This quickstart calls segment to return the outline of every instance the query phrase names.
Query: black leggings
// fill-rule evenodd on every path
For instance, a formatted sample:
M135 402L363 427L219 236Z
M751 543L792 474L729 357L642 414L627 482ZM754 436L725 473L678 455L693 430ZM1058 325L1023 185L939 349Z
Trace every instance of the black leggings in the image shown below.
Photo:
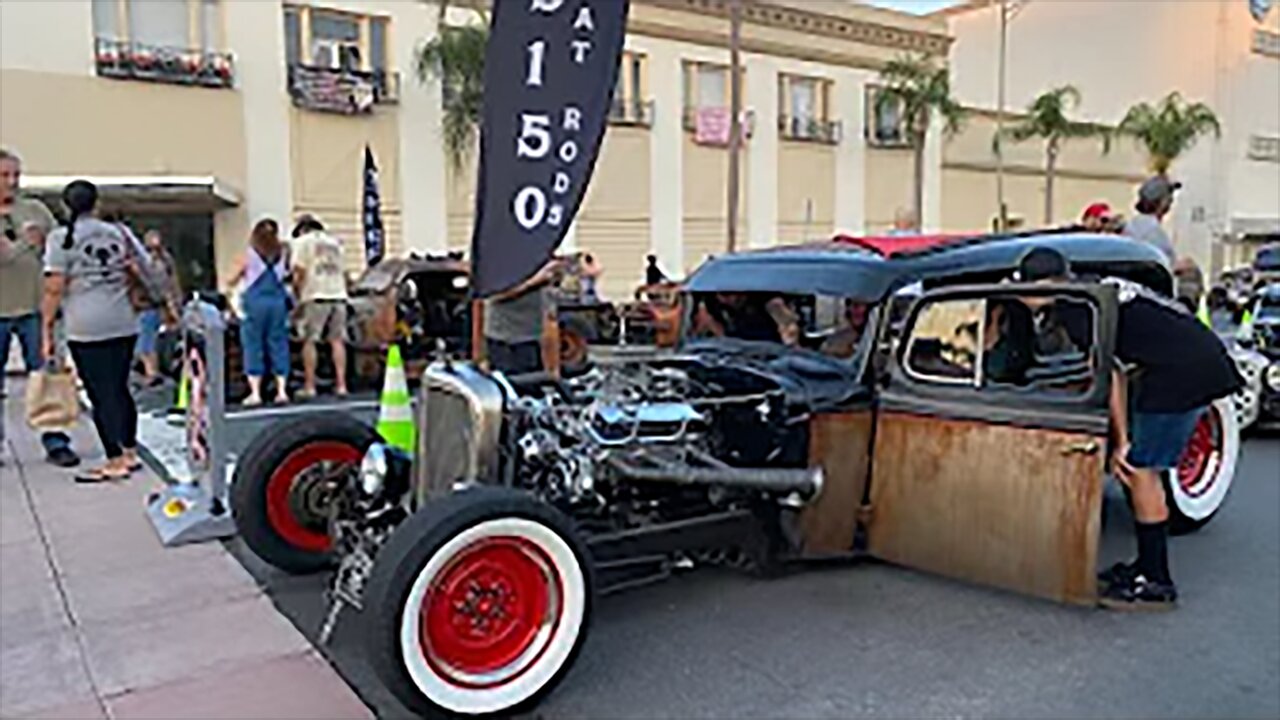
M133 449L137 447L137 409L128 384L130 369L137 335L92 342L69 342L68 347L93 408L93 421L108 459L120 457L124 448Z

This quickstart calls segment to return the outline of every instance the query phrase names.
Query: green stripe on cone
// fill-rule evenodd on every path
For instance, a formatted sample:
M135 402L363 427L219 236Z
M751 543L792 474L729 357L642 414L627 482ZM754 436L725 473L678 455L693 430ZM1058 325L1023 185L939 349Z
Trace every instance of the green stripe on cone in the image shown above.
M380 400L379 419L375 430L388 445L409 453L414 451L416 433L411 410L412 405L399 346L394 344L389 347L384 380L384 386Z

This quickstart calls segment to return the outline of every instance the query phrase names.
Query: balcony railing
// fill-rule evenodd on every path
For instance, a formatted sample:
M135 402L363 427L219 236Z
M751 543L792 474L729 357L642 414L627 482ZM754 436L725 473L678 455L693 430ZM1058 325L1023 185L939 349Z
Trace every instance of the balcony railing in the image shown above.
M643 101L615 98L611 105L608 119L610 123L620 125L629 125L645 127L651 127L654 119L654 100Z
M812 142L835 145L840 142L842 135L842 127L839 121L820 120L812 117L789 116L784 114L778 117L779 134L785 139Z
M98 38L95 41L95 59L96 71L99 76L122 79L129 79L219 88L231 88L234 80L234 63L230 53L157 46L128 41Z
M289 92L295 106L311 110L347 114L360 114L372 112L374 105L393 104L398 103L400 95L400 76L397 72L381 70L363 71L293 64L288 67L288 84Z

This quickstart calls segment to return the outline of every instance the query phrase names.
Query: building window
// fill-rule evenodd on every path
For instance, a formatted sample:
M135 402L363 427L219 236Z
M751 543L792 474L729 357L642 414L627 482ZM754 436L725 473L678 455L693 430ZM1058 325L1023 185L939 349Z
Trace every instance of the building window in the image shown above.
M121 7L118 0L93 0L92 7L93 24L95 36L100 39L118 40L122 38L119 14Z
M622 57L609 115L610 122L623 125L651 126L653 119L653 102L645 97L645 63L646 57L642 54L626 50Z
M693 130L696 122L696 115L699 110L727 108L730 106L729 67L722 64L692 61L685 61L684 66L683 91L684 108L683 113L684 125L687 130Z
M1252 49L1256 53L1273 57L1280 58L1280 33L1278 33L1263 29L1255 29L1253 37Z
M1273 136L1253 135L1249 138L1248 157L1255 160L1273 162L1280 162L1280 136Z
M829 111L831 81L827 79L784 74L779 76L779 132L786 139L834 144L840 142L840 122L830 120Z
M289 90L295 105L312 110L353 114L371 112L374 105L397 102L399 95L399 74L389 70L389 27L387 18L301 5L285 5L284 10L285 52L289 78Z
M221 6L219 0L92 0L92 13L95 38L95 62L98 75L106 77L144 80L213 87L230 87L232 83L232 59L230 54L218 51L221 44Z
M875 86L867 86L865 95L866 137L868 144L881 147L907 147L911 143L906 129L904 110L900 102L881 103L880 98L881 87Z
M187 0L154 0L147 2L139 2L135 0L128 2L128 17L130 38L135 42L153 46L179 48L192 46L190 32L191 18Z
M355 17L328 11L314 10L310 13L311 46L311 65L318 67L355 71L364 70L362 59L359 22Z
M218 0L201 0L200 9L201 16L200 23L201 42L200 47L206 51L214 51L223 46L221 33L222 29L220 10Z

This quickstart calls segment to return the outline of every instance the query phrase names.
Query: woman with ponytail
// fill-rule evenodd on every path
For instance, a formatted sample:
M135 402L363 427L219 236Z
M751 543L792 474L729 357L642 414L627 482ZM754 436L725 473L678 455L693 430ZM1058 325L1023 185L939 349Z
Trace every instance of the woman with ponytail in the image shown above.
M68 213L68 224L49 235L44 262L45 279L42 312L46 356L51 356L54 319L61 308L69 349L93 407L93 420L108 460L102 465L77 474L76 482L98 482L124 479L141 466L137 456L137 411L127 382L137 336L138 320L129 296L132 281L145 279L147 251L138 239L123 225L106 223L95 216L99 192L92 183L78 179L65 187L61 197Z

